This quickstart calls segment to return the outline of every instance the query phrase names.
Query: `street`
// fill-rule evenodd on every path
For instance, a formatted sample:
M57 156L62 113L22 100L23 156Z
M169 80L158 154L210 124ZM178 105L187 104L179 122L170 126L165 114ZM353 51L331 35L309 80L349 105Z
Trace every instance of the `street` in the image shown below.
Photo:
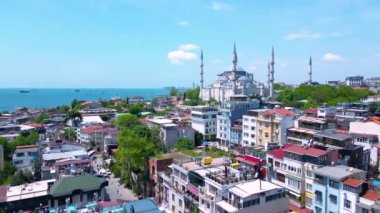
M106 188L106 192L108 196L108 200L114 201L118 199L125 200L136 200L138 199L136 195L135 195L133 191L127 188L123 187L123 185L119 184L119 179L121 178L117 178L112 174L111 174L108 179L108 185ZM101 155L97 155L95 159L92 162L93 169L96 174L98 174L99 170L103 168L103 160Z

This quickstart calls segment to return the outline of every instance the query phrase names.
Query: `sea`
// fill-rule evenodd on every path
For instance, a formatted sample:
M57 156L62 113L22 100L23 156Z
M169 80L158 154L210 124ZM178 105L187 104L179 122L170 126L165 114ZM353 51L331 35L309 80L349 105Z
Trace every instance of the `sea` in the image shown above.
M133 89L134 88L116 89L93 88L79 89L15 89L0 89L0 112L6 111L10 112L14 111L16 107L39 108L50 108L65 105L70 105L72 100L74 99L90 101L104 100L108 100L113 97L128 98L126 97L140 96L147 100L149 100L158 95L165 95L169 94L169 89L165 88ZM21 90L28 91L28 92L22 94Z

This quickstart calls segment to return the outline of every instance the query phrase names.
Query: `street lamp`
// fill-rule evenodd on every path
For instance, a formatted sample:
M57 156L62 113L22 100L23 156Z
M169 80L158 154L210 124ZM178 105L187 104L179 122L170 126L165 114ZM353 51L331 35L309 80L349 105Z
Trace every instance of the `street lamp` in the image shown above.
M98 193L96 192L94 192L93 196L94 194L94 199L97 203L98 199Z
M70 198L68 196L65 200L66 206L66 210L68 207L69 202L70 204Z

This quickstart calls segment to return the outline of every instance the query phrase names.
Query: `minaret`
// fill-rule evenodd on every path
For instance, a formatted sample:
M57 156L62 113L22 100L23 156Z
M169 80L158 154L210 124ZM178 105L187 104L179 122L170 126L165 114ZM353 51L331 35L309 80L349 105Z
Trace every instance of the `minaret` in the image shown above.
M271 60L270 65L271 63L270 79L270 89L269 87L270 91L269 98L272 99L274 98L273 92L274 78L274 63L275 65L274 56L274 48L272 45L272 51Z
M233 86L233 95L235 95L236 91L236 83L237 78L236 76L237 66L238 58L237 57L236 46L234 42L233 58L232 62L233 64L232 76Z
M312 59L310 55L309 66L309 74L308 72L309 76L309 79L308 84L311 85L312 83Z
M270 87L270 82L271 78L270 69L270 63L268 60L268 67L267 65L268 70L267 77L267 86L269 90Z
M201 60L200 69L201 67L200 75L201 79L200 80L200 98L203 99L203 92L202 92L204 85L204 80L203 76L204 72L203 69L204 65L203 60L203 49L201 49L201 54L200 58Z

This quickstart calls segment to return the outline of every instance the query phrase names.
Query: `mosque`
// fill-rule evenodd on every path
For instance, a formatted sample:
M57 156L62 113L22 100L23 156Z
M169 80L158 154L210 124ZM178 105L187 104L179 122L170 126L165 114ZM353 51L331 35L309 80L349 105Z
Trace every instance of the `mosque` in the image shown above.
M200 72L201 77L200 86L201 84L200 97L203 101L208 101L214 99L220 102L229 100L231 96L238 95L244 95L249 97L254 96L259 96L264 97L269 100L273 99L274 68L274 51L272 47L272 57L271 62L268 63L268 85L266 86L262 83L255 80L253 74L248 72L237 66L238 59L236 50L236 46L234 43L233 57L232 64L233 62L232 70L221 73L216 76L216 80L208 87L204 87L203 70L203 50L201 53L201 74Z

